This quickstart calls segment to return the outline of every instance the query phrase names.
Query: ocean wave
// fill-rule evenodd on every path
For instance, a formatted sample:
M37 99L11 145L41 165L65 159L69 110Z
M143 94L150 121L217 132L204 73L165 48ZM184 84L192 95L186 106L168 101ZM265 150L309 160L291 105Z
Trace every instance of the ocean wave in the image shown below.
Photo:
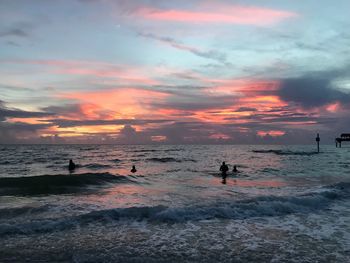
M216 202L211 204L182 207L172 207L160 206L119 208L95 211L81 215L57 219L44 219L15 225L5 224L0 224L0 235L21 234L28 234L40 232L46 232L59 231L89 224L102 223L109 223L115 221L122 220L145 221L163 223L181 223L191 221L197 221L215 219L243 219L261 217L283 216L296 213L317 213L327 208L333 203L340 200L347 200L350 196L350 183L340 183L316 192L305 194L298 196L263 196L245 200L226 201Z
M177 149L168 149L162 150L165 152L170 152L183 151L184 149L179 148Z
M261 172L266 173L276 172L280 172L280 169L279 169L268 167L264 168L261 170Z
M318 154L318 152L311 152L299 151L281 150L252 150L252 152L257 153L272 153L278 155L292 155L309 156Z
M50 160L54 160L58 158L52 158L40 157L36 157L29 161L31 163L45 163L49 161Z
M155 156L154 158L150 158L146 159L147 161L156 162L160 162L164 163L169 162L196 162L196 160L192 159L178 159L170 157L156 158Z
M141 149L139 150L135 150L125 151L127 152L142 153L153 152L157 152L161 150L151 149Z
M25 177L12 177L0 178L0 195L26 195L49 194L59 194L70 193L89 189L84 189L85 186L94 186L103 185L108 183L131 182L131 180L124 176L118 176L108 173L83 173L85 174L59 175L48 175Z
M123 160L121 160L117 158L109 160L111 162L118 163L122 161Z
M112 168L112 166L110 165L104 164L94 163L90 163L92 164L87 164L79 166L82 167L92 169L101 169Z
M0 165L8 165L12 163L8 161L0 161Z
M4 208L0 209L0 219L9 218L26 215L30 215L34 214L41 213L48 211L51 207L50 205L44 205L42 206L37 206L39 207L31 206L18 207L10 208Z
M98 148L96 147L84 147L77 149L80 151L85 151L83 152L87 151L90 151L95 150Z
M172 152L181 151L184 149L142 149L138 150L131 150L126 152L142 153L157 152Z

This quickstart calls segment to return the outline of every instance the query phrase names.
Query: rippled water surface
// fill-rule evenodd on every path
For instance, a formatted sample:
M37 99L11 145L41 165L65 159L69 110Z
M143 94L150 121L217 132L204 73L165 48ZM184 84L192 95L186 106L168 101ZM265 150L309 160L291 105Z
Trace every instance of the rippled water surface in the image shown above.
M323 146L320 155L314 152L314 146L183 146L110 146L104 145L0 146L0 262L28 262L32 261L73 262L202 262L350 262L350 148L337 149L333 146ZM219 170L222 160L229 165L230 171L224 185ZM68 173L68 159L73 159L78 168L72 173ZM133 164L139 170L133 174L129 172ZM237 165L239 173L231 173L233 165Z

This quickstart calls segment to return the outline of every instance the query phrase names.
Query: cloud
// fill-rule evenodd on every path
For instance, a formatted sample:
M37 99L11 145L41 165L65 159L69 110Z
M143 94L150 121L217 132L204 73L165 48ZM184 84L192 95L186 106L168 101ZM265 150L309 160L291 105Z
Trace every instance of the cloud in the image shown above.
M72 75L94 77L97 79L103 79L105 83L108 79L114 85L154 85L161 84L156 80L150 78L146 68L124 65L123 65L101 61L75 60L36 60L14 59L2 59L0 62L4 64L15 64L32 66L33 65L42 66L41 72L43 71L55 74L64 75Z
M306 125L311 123L314 124L328 124L334 122L334 118L325 117L321 117L317 115L313 114L299 113L285 113L281 112L273 114L263 112L261 113L248 115L241 118L245 120L250 120L250 122L258 123L259 125L264 126L262 125L277 123L277 125L282 125L279 127L286 127L287 125L302 124ZM228 121L231 118L227 118ZM237 119L236 117L232 119Z
M221 63L226 63L226 55L222 53L215 50L212 50L204 51L197 48L186 45L179 42L172 38L168 37L159 36L149 33L139 33L138 35L142 37L156 40L167 44L177 49L189 52L195 55L203 58L210 59L217 61Z
M57 119L48 119L44 122L49 122L53 125L55 125L61 128L73 127L82 126L96 126L117 125L142 125L151 124L168 123L174 121L171 119L157 119L153 120L147 119L126 119L104 120L79 120Z
M152 103L152 107L160 109L174 109L186 111L211 110L216 109L221 109L225 108L230 107L234 104L236 100L236 96L213 96L202 94L196 94L190 95L176 95L168 97L165 101L161 102L156 102Z
M252 107L240 107L234 111L237 112L249 112L254 111L252 112L257 111L257 109Z
M127 124L120 130L118 138L117 137L116 142L117 142L125 144L140 144L151 143L151 136L146 132L138 132L135 128L128 124Z
M7 28L0 31L0 38L11 37L25 38L29 38L31 36L31 32L33 28L33 26L31 23L21 22L20 23L16 23L12 25Z
M3 122L0 121L0 143L8 144L11 143L29 142L31 139L40 137L39 136L40 130L50 127L50 125L48 124L31 124L20 122L13 123Z
M25 38L29 36L29 34L27 32L20 28L14 28L10 29L0 32L0 37L4 37L11 36L21 37Z
M80 104L64 104L66 105L59 106L55 105L44 107L41 110L45 112L51 112L59 116L77 116L81 117L84 113Z
M291 78L282 80L280 88L277 90L277 94L283 101L296 103L304 108L308 108L319 107L332 103L336 102L340 102L344 104L350 104L350 94L343 91L337 89L333 84L333 80L335 80L330 77L324 76L310 76L306 75L298 78Z
M0 121L4 121L8 118L38 118L52 116L53 114L48 112L44 112L26 111L14 108L10 108L6 107L4 102L2 101L0 101Z
M172 9L161 9L153 7L142 7L137 10L137 15L145 19L157 21L170 22L176 22L196 24L241 24L256 25L260 26L273 24L285 19L295 17L298 15L292 12L249 6L244 6L224 4L220 4L215 2L215 3L203 5L199 5L194 11L190 10Z

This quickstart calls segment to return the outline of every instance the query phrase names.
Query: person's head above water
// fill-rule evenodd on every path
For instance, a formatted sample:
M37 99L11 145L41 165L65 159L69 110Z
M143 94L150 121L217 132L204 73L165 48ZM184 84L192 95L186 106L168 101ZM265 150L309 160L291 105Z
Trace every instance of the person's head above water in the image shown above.
M225 165L225 162L223 160L222 164Z
M137 171L135 165L132 165L131 173L132 171L133 173Z

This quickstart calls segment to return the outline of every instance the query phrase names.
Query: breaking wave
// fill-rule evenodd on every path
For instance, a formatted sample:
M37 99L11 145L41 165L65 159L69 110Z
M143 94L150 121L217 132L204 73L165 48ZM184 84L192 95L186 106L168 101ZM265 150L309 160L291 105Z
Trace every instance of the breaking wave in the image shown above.
M350 198L350 183L340 183L314 193L310 193L297 196L267 196L254 198L246 200L228 201L217 202L210 205L202 205L183 207L173 207L159 206L141 207L119 208L96 211L81 215L58 219L44 219L15 225L11 224L0 224L0 235L21 234L28 234L42 232L60 231L97 222L102 223L107 223L119 220L132 220L141 221L146 220L151 222L170 223L178 223L190 221L195 221L215 219L244 219L258 217L262 217L283 216L296 213L316 213L327 208L334 202Z
M96 186L111 183L133 182L125 176L118 176L108 173L85 173L83 174L48 175L25 177L13 177L0 178L0 195L26 195L49 194L59 194L75 192L89 189L84 189L85 186Z
M309 156L314 155L319 153L317 152L313 152L299 151L281 150L254 150L251 152L258 153L270 153L278 155L296 155L305 156Z

